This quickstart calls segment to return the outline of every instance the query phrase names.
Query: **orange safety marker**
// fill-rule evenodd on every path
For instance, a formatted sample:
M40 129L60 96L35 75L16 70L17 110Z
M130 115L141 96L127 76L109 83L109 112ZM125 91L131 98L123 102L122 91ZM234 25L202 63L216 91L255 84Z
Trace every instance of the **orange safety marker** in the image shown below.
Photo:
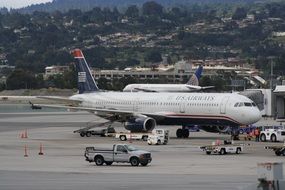
M39 151L38 155L44 155L43 150L43 146L41 142L40 144L40 153Z
M24 157L28 157L27 149L27 145L25 145L24 148Z
M20 132L20 138L25 138L24 135L23 131L21 134Z

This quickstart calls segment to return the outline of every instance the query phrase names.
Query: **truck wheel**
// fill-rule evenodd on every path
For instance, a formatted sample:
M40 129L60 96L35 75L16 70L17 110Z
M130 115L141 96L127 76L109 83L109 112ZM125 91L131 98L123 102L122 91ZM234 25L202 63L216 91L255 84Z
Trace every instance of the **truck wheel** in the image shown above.
M106 161L105 164L108 165L112 165L113 162L109 161Z
M261 134L260 137L260 139L262 142L266 142L266 138L265 134Z
M283 150L282 153L283 156L285 156L285 150Z
M210 151L206 151L206 154L209 155L212 153Z
M157 142L157 145L161 145L161 141L160 138Z
M272 134L270 139L271 139L272 142L276 142L277 140L277 138L275 134Z
M141 165L143 166L147 166L148 164L148 162L142 162Z
M226 152L224 148L223 147L220 151L220 155L222 155L226 154Z
M132 157L134 158L131 158L130 162L132 166L138 166L139 164L139 159L136 157Z
M91 132L86 132L86 137L91 137Z
M183 132L183 131L180 127L178 130L177 128L176 134L177 138L182 138Z
M280 156L281 154L282 153L278 150L276 150L275 153L276 156Z
M144 135L142 138L143 141L147 141L148 137L149 136Z
M241 150L241 148L237 148L236 153L236 154L240 154Z
M122 135L119 137L121 141L126 141L127 139L125 135Z
M85 132L80 132L80 136L83 137L86 135Z
M103 157L101 156L96 156L94 159L95 164L98 166L99 166L103 165L104 161Z

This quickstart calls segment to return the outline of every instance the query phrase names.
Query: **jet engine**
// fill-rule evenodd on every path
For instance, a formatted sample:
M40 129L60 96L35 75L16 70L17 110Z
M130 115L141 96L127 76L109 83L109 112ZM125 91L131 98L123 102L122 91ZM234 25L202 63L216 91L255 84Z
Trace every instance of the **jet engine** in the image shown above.
M126 129L132 132L148 132L153 130L156 126L156 122L153 118L147 117L135 117L131 118L124 124L125 128Z

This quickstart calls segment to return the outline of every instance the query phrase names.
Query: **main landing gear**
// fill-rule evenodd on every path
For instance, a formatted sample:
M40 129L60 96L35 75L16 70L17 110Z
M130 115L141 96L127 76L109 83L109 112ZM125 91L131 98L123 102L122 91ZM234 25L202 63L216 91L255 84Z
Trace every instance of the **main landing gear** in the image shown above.
M177 129L176 134L177 138L188 138L190 134L188 129L187 128L185 129L182 125L182 128Z

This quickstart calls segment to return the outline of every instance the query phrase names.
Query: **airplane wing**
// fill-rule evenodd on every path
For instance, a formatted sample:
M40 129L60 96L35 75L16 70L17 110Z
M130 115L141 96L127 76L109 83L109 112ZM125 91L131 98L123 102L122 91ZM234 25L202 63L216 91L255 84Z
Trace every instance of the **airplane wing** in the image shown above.
M213 88L216 86L204 86L206 87L191 85L186 85L186 87L192 91L197 91L207 89Z
M55 101L61 102L65 103L69 105L78 105L83 102L79 100L73 100L68 98L68 97L52 96L37 96L37 98L50 100Z
M33 104L30 102L32 109L36 108L38 109L39 108L46 107L44 108L66 109L73 110L86 111L94 114L100 117L105 118L113 118L116 120L121 121L125 121L126 119L127 118L133 116L139 116L141 115L151 117L157 120L160 120L166 118L168 113L161 113L163 112L157 113L144 113L131 111L114 109L112 108L96 108L92 107L72 106L61 105L41 104Z
M137 88L133 88L138 91L149 92L158 92L158 91L151 89Z

